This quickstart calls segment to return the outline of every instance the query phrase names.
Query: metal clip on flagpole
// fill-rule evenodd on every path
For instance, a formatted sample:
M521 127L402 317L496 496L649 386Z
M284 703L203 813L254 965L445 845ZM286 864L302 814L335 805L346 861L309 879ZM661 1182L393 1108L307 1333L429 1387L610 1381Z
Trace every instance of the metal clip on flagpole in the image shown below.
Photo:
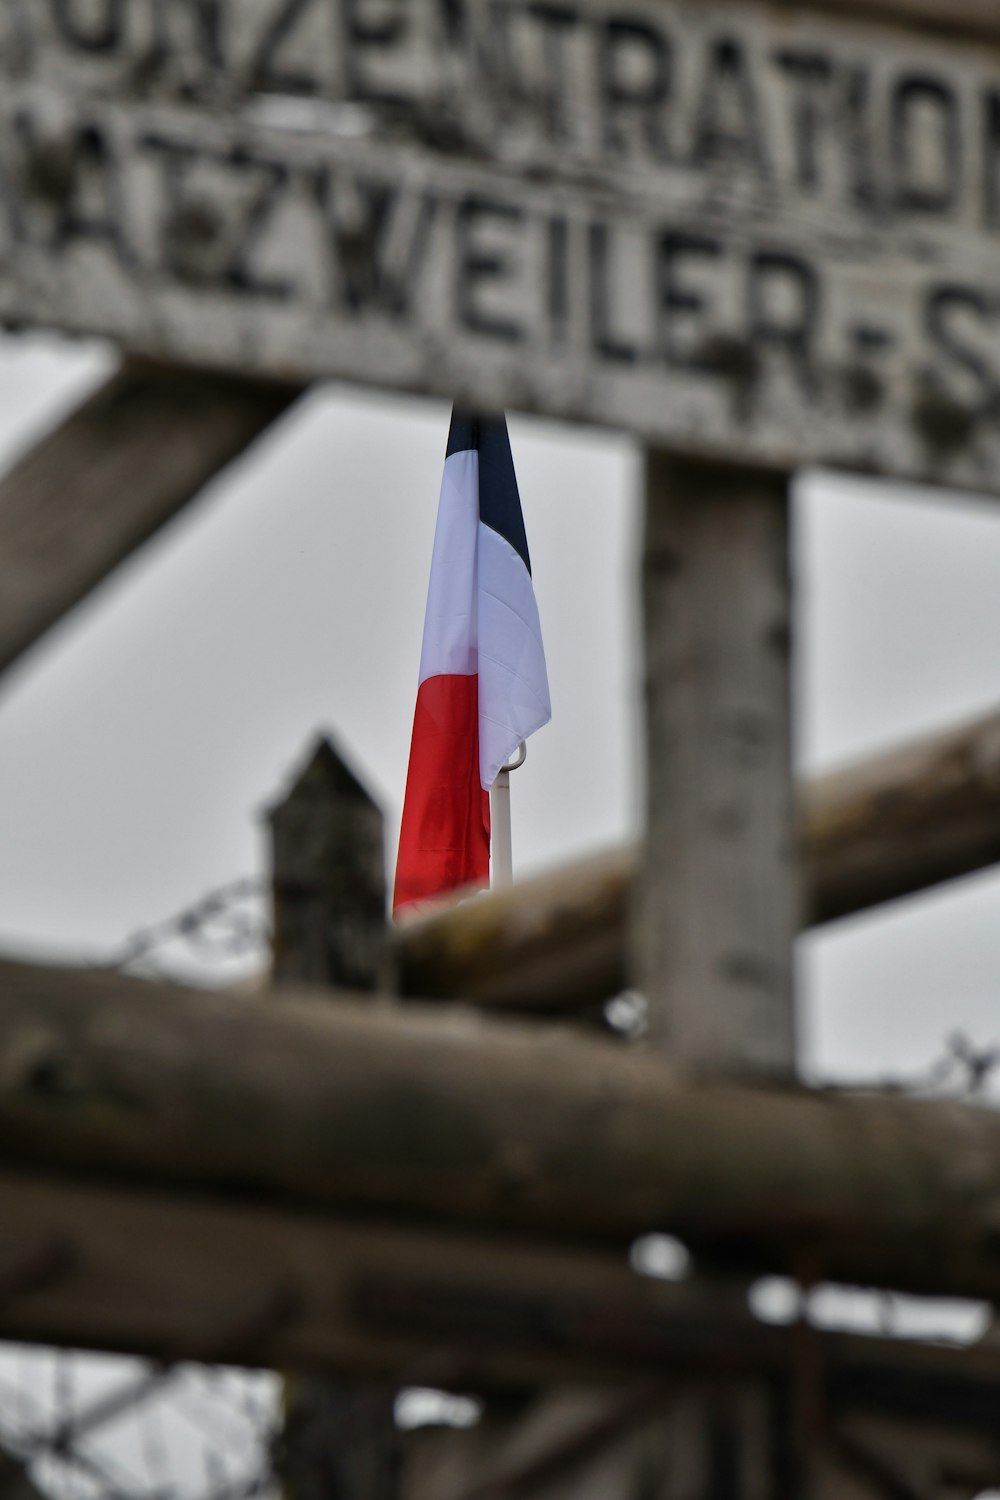
M491 885L494 890L509 887L513 884L510 794L510 772L521 767L526 759L526 745L522 741L513 757L502 766L495 780L490 794L491 838Z

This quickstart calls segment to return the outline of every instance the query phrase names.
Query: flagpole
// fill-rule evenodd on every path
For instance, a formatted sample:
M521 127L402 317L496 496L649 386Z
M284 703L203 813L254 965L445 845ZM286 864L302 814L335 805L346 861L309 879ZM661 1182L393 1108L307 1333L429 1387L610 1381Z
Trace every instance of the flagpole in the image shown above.
M522 741L513 757L503 765L494 782L490 795L491 840L490 845L491 867L491 887L495 890L509 887L513 884L510 792L510 772L519 768L526 760L526 745Z

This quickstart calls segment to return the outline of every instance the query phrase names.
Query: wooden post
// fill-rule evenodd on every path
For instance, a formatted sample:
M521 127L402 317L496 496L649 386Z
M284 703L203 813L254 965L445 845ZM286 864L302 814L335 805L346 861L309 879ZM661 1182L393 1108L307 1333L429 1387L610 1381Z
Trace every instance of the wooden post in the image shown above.
M636 901L634 970L647 997L649 1041L682 1073L789 1079L796 1068L791 949L799 923L794 796L790 752L790 609L787 476L685 461L655 449L646 453L643 582L646 681L647 819ZM792 1388L739 1380L690 1401L676 1441L692 1455L708 1455L692 1492L732 1500L776 1500L815 1492L813 1380L805 1367ZM722 1292L745 1303L746 1291L736 1283ZM796 1414L790 1424L780 1417L786 1407Z
M794 1065L790 952L798 924L793 845L793 793L789 752L787 507L785 480L693 465L654 452L648 456L645 585L648 714L649 820L636 923L638 974L648 997L651 1041L684 1071L790 1076ZM545 1500L591 1500L591 1496L683 1492L732 1500L780 1493L765 1430L771 1419L771 1392L732 1382L705 1399L696 1393L671 1414L670 1442L650 1450L630 1443L612 1449L602 1470L562 1472L541 1494ZM410 1500L430 1500L437 1494L484 1497L503 1492L496 1476L524 1459L523 1446L534 1438L544 1449L558 1443L568 1405L574 1409L581 1393L564 1389L544 1392L518 1421L492 1420L472 1442L424 1442L423 1467L411 1472ZM589 1398L605 1422L622 1394L607 1390Z
M372 991L382 987L386 979L387 935L382 812L328 739L321 739L285 799L270 811L274 904L273 976L277 983L299 982Z
M790 758L788 529L786 477L692 463L655 450L646 458L646 529L644 563L648 781L648 822L634 933L636 971L648 998L650 1039L683 1071L788 1077L794 1070L794 1026L791 981L792 940L799 925Z
M283 801L270 810L274 918L273 977L279 983L297 981L321 986L342 985L373 992L385 986L388 958L382 812L330 741L322 737ZM304 1378L286 1383L284 1428L276 1459L290 1500L394 1500L400 1444L393 1419L395 1391L391 1385L348 1385L328 1379Z

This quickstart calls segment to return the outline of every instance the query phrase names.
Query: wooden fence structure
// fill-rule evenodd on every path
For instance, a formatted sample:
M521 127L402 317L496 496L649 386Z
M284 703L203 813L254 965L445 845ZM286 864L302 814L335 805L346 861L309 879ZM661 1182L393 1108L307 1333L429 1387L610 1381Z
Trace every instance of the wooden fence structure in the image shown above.
M1000 231L1000 22L988 0L704 0L598 0L566 5L285 0L5 0L0 13L0 319L113 338L124 352L120 371L0 480L0 670L13 662L318 379L336 377L624 428L643 442L647 812L642 845L434 915L397 933L386 926L380 813L332 745L322 741L272 816L276 986L266 997L195 991L109 974L0 963L0 1332L6 1337L143 1353L158 1360L246 1361L295 1372L281 1468L294 1495L407 1500L749 1500L971 1497L1000 1479L1000 1364L991 1338L968 1350L762 1323L746 1295L758 1275L994 1300L1000 1295L1000 1119L982 1106L807 1089L798 1082L791 949L797 931L984 866L1000 856L1000 721L987 718L796 788L790 764L789 482L807 461L1000 493L997 236ZM484 1395L478 1427L401 1439L391 1423L391 1393L416 1382ZM694 1270L675 1284L639 1274L629 1248L654 1231L680 1237ZM646 997L649 1033L640 1046L609 1033L603 1007L627 984Z

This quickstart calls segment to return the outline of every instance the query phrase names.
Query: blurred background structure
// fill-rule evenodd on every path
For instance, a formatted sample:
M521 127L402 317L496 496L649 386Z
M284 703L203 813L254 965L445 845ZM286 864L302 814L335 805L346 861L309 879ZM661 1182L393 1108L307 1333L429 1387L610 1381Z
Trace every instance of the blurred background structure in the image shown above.
M357 71L326 76L328 8L246 4L246 36L267 21L257 53L212 51L226 6L7 2L0 9L0 64L11 83L1 142L0 537L40 562L90 553L107 496L137 517L120 566L40 632L27 573L0 584L0 916L3 1127L9 1150L0 1303L8 1343L0 1347L0 1495L173 1500L459 1500L872 1495L954 1500L1000 1482L992 1119L1000 1054L997 789L1000 531L992 328L1000 28L976 0L943 17L921 0L881 0L874 19L837 0L794 7L779 49L762 5L602 14L597 65L543 8L513 6L515 92L500 113L490 47L447 55L489 67L482 98L458 71L454 104L407 93L454 76L362 3L346 33ZM628 1056L692 1063L663 1041L667 1010L625 939L628 892L684 874L663 822L645 826L647 770L660 818L687 671L647 650L657 754L648 755L641 662L673 583L654 577L677 536L644 542L643 499L697 551L697 501L743 484L747 514L769 515L790 485L792 736L809 926L794 941L796 1047L767 1030L790 989L762 962L760 1032L815 1102L865 1084L846 1203L911 1150L897 1096L952 1100L957 1156L922 1137L911 1157L944 1207L900 1194L931 1247L911 1264L896 1220L884 1245L825 1243L838 1217L797 1222L796 1162L735 1229L679 1210L679 1238L624 1218L595 1236L566 1168L577 1237L553 1226L544 1146L483 1140L495 1200L425 1244L441 1202L352 1182L336 1241L308 1168L289 1185L263 1148L260 1176L226 1178L239 1143L164 1167L143 1121L100 1171L106 1248L123 1179L157 1164L119 1238L123 1268L147 1255L152 1218L182 1198L180 1340L126 1330L148 1272L122 1275L122 1308L75 1309L58 1297L92 1252L63 1234L11 1246L54 1183L94 1178L88 1074L113 1081L132 979L149 979L152 1032L184 1052L200 986L256 1013L272 979L371 992L389 984L409 998L469 1000L489 1016L446 1021L506 1053L505 1010L558 1012L566 1054L545 1033L557 1100L566 1057L595 1068L628 1114ZM461 917L412 942L365 927L383 875L362 852L375 817L390 870L398 825L448 400L468 385L479 402L508 405L555 707L513 786L515 871L521 881L612 851L514 906L501 943ZM755 866L740 819L716 816L702 832L732 839L737 916L774 933L797 920L788 852ZM287 1237L288 1275L215 1324L220 1250L201 1282L197 1249L214 1223L240 1289ZM766 576L748 541L745 559L694 622L726 670L744 647L739 581ZM554 951L574 1008L517 946L526 911L562 920L578 911ZM275 814L303 791L311 829L336 825L318 876L297 841L271 855ZM785 679L748 709L749 763L789 704ZM373 1200L407 1275L366 1277ZM150 496L201 467L206 483L162 530ZM673 114L656 26L699 71ZM141 1344L144 1359L36 1343L76 1319L105 1350ZM433 1095L407 1077L419 1151L436 1143ZM189 1119L128 1027L122 1052L166 1089L166 1120ZM690 236L659 224L654 281L643 258L652 210L690 217ZM343 321L314 313L327 252ZM204 1074L231 1001L206 1002ZM339 754L372 800L344 814ZM614 1152L618 1117L594 1135L583 1110L580 1138ZM422 283L424 240L447 218L448 234ZM765 769L790 806L793 788L777 751ZM349 1049L351 1022L336 1016L317 1033ZM103 1024L67 1020L90 994ZM479 932L479 972L454 935ZM245 173L263 170L271 186L247 200ZM59 463L30 465L53 432ZM330 1316L310 1335L300 1299ZM330 243L314 258L318 204ZM647 839L646 864L615 852ZM740 327L702 330L719 308ZM327 906L302 914L319 879ZM308 1269L334 1245L328 1278ZM549 28L532 49L520 23Z

